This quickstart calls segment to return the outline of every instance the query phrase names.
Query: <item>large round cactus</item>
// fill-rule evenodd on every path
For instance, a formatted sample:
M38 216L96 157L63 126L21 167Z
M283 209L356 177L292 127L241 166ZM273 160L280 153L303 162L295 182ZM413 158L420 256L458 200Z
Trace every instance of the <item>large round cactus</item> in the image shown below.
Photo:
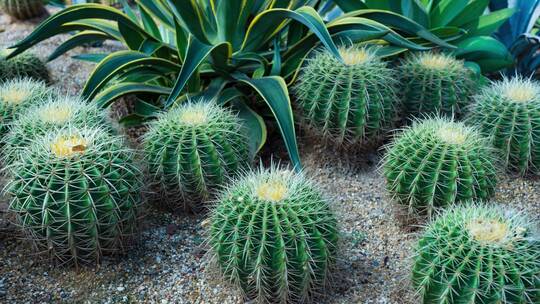
M141 201L141 183L138 177L141 173L134 164L134 153L125 147L122 138L110 135L107 130L98 128L66 128L52 131L25 149L10 171L11 179L7 187L7 192L12 198L10 210L15 212L18 221L30 239L34 241L39 250L46 252L61 262L73 264L97 263L104 253L114 253L123 249L128 238L135 232Z
M326 283L331 266L335 260L338 235L336 220L327 202L314 184L297 172L273 169L249 173L233 182L231 186L220 195L216 208L212 212L210 219L209 243L218 265L225 279L240 287L248 298L256 298L261 302L281 303L302 302L311 296Z
M43 0L0 0L0 10L13 17L20 20L25 20L41 16L46 12Z
M32 105L39 104L51 97L52 91L42 82L38 82L27 78L11 80L0 83L0 135L4 135L9 130L11 122L25 109Z
M362 143L379 139L385 130L393 124L399 99L396 92L397 78L393 70L388 68L386 64L370 50L354 46L339 49L343 62L327 51L318 51L313 58L307 60L307 64L303 68L294 89L295 94L299 103L298 107L303 121L307 126L331 140L340 144L349 144Z
M3 49L0 53L0 81L5 81L13 79L26 77L46 82L50 82L50 76L46 64L39 58L35 54L26 52L13 58L8 59L4 58L10 53Z
M77 127L98 127L111 128L107 113L98 107L93 103L88 103L79 97L69 96L58 96L46 100L41 104L34 105L22 113L12 124L10 132L1 139L3 146L2 156L5 164L10 164L17 158L21 150L28 146L37 138L41 137L55 129L62 128L66 126Z
M410 56L403 61L399 69L402 86L401 92L405 109L408 115L417 116L420 114L440 114L450 116L458 116L462 114L466 108L471 102L471 98L473 94L474 84L473 72L466 67L462 61L441 53L426 52Z
M144 149L149 170L156 184L165 195L175 200L171 207L179 207L175 203L180 200L186 203L185 207L196 209L201 208L194 203L206 200L229 178L235 175L249 165L249 149L246 136L243 132L241 121L231 112L214 104L202 101L195 103L186 103L161 115L158 119L150 124L149 129L143 140Z
M533 223L516 211L502 209L494 206L476 206L472 206L451 208L428 226L417 247L413 270L412 281L424 304L459 303L512 303L533 304L540 303L540 237L537 223Z
M402 204L408 206L410 212L431 213L435 207L442 207L457 202L471 200L485 200L492 196L496 183L497 174L494 154L488 140L482 137L478 131L461 123L453 122L448 119L436 118L422 121L416 121L397 136L392 144L388 144L387 153L383 160L383 169L387 182L387 187L393 197Z
M536 81L518 77L511 79L504 79L484 89L475 97L475 101L467 118L468 123L478 126L483 133L491 138L494 145L499 151L504 162L505 167L523 174L528 172L536 174L540 173L540 83Z

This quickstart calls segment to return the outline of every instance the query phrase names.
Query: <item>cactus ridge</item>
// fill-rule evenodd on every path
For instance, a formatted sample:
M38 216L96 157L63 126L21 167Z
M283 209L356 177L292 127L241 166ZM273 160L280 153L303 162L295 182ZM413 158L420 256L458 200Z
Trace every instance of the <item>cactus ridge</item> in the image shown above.
M425 53L413 54L403 60L399 68L402 87L401 91L404 107L408 115L415 117L422 115L428 115L437 114L452 117L458 117L464 113L468 105L470 105L475 83L472 71L465 66L463 61L456 59L452 56L440 53L424 52Z
M76 127L100 127L112 129L111 124L108 118L108 112L101 109L94 103L88 103L80 97L64 95L63 97L58 91L54 96L43 101L42 103L34 105L25 110L12 124L11 130L0 141L4 147L1 153L4 164L10 164L16 159L23 148L30 145L35 139L44 136L53 130L62 128L67 126Z
M153 180L160 189L162 193L175 199L179 197L191 208L196 207L195 202L208 200L215 191L222 186L224 182L249 166L249 148L242 124L238 117L230 111L211 103L201 101L187 103L160 115L158 119L150 124L149 129L143 140L148 168Z
M43 0L0 0L0 9L9 15L17 19L22 20L26 20L41 16L46 12L43 2Z
M50 82L50 76L46 64L38 57L35 54L26 52L9 59L9 60L4 57L10 53L3 49L0 53L0 81L4 81L27 77L39 81Z
M456 202L475 200L486 200L494 194L497 172L497 159L487 139L481 136L476 129L446 118L429 118L425 120L415 120L411 126L406 128L396 136L395 140L386 147L387 152L382 161L383 173L387 181L387 188L395 200L409 208L409 212L430 213L437 207L443 207Z
M142 200L140 192L142 185L139 179L140 171L134 163L134 152L125 146L122 138L110 135L106 129L68 127L53 131L35 141L21 153L21 157L11 166L9 183L6 187L6 193L11 197L10 210L15 213L19 223L40 252L47 252L50 257L62 263L75 264L99 263L103 254L114 253L124 250L128 244L130 238L136 231L136 225Z
M277 303L305 302L327 283L337 250L338 232L336 219L327 202L314 184L301 174L286 170L280 170L273 166L269 169L249 172L238 178L226 189L220 195L210 217L209 241L214 257L226 281L231 282L240 287L248 299L256 299L260 302Z
M418 242L412 273L412 282L423 303L518 303L529 304L540 303L540 237L537 223L532 222L520 212L491 205L469 205L452 207L427 226L425 233Z
M42 82L33 80L28 78L10 80L0 83L0 135L3 135L9 131L12 122L18 118L19 114L32 105L39 104L53 95L53 91Z
M397 84L397 78L394 71L387 66L372 50L355 46L343 47L339 49L343 62L327 51L317 51L313 57L309 59L302 69L297 82L293 89L297 98L300 115L305 125L309 127L326 138L339 144L349 145L357 143L363 143L379 139L395 120L396 109L399 99L396 92Z
M504 163L505 168L523 175L527 173L540 174L540 82L518 76L511 79L506 78L501 81L495 82L475 96L475 101L466 120L469 124L477 126L485 135L490 137L492 143L498 150Z

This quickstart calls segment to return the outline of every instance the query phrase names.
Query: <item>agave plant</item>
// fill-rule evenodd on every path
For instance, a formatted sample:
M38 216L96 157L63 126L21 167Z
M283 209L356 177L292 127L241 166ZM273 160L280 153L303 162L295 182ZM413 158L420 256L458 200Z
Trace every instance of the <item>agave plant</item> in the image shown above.
M485 73L494 72L512 65L514 60L505 46L491 36L516 10L512 8L505 8L494 10L485 15L490 0L390 0L386 1L376 0L332 0L348 15L357 14L353 11L362 10L384 10L401 15L409 20L413 20L417 23L442 39L452 42L458 48L452 52L459 59L470 61L471 65Z
M135 9L124 4L124 11L98 4L83 4L70 6L47 19L27 37L14 46L11 56L15 56L38 43L55 35L76 31L78 32L57 48L50 56L50 60L81 44L107 40L119 40L127 49L108 54L84 57L99 62L84 87L82 95L104 107L126 94L140 94L147 102L138 102L138 112L124 120L133 123L152 118L157 111L196 96L207 98L221 104L231 103L241 110L241 115L250 126L252 145L255 151L262 146L266 137L264 120L248 107L248 100L261 99L265 101L280 130L292 161L296 167L300 167L292 113L286 80L292 81L304 59L312 49L322 45L340 59L336 43L345 40L349 43L373 41L400 48L424 50L434 45L448 47L452 46L409 19L389 12L372 10L348 16L341 16L326 24L316 9L324 10L325 1L312 0L265 1L221 0L138 0ZM256 94L263 98L246 98Z

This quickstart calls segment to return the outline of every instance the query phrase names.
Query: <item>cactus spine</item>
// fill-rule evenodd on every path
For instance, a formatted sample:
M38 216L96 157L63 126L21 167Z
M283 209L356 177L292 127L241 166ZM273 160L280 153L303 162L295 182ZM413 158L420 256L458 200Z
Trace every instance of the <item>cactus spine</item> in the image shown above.
M0 0L0 9L4 11L7 14L17 19L21 20L25 20L41 16L46 12L43 2L43 0Z
M327 202L314 184L298 173L271 168L247 174L233 182L230 187L221 194L210 218L209 244L225 279L239 286L248 298L256 298L259 302L284 303L305 301L326 283L331 266L335 260L338 235L336 220Z
M540 83L536 81L519 77L511 79L504 79L485 88L475 97L475 101L467 118L468 123L477 126L485 135L490 137L494 146L498 149L504 162L504 166L512 171L516 171L523 175L527 173L540 174Z
M408 207L410 212L431 213L434 208L446 206L453 203L471 200L485 200L493 195L496 183L497 174L494 155L488 140L482 137L476 129L464 125L444 118L434 118L421 121L415 121L412 126L407 128L396 137L394 142L388 145L386 154L383 160L383 171L387 181L387 187L392 196L400 203Z
M531 222L516 211L508 210L493 206L472 206L453 207L430 224L418 244L412 274L412 282L424 304L438 303L518 303L529 304L540 303L540 240L538 232L538 224Z
M0 52L0 81L4 81L27 77L39 81L50 82L50 75L45 63L39 58L35 54L26 52L8 60L4 58L10 53L8 51L4 50Z
M307 60L307 64L303 68L297 83L293 89L298 100L302 119L305 124L324 137L340 144L346 144L364 143L379 139L385 130L392 126L395 116L398 99L396 92L396 76L393 70L389 69L384 62L368 49L354 46L347 48L343 47L339 49L343 62L327 51L318 51L313 58Z
M417 117L422 114L436 114L448 116L460 116L471 102L471 98L473 94L474 84L473 72L466 67L463 61L457 60L449 55L438 53L426 52L410 56L403 61L400 67L400 75L402 86L401 92L405 109L408 114Z
M247 168L250 162L248 152L247 138L243 132L241 123L238 117L229 111L212 103L200 101L196 103L187 103L161 115L158 119L150 124L149 129L143 140L144 148L149 171L157 185L165 195L176 200L180 199L187 203L187 207L198 209L196 202L206 200L229 178L234 176L241 170Z
M46 135L53 130L68 126L75 127L99 127L110 128L110 123L108 117L107 112L99 108L94 103L88 103L79 97L69 96L62 96L54 94L58 96L45 100L43 103L32 106L22 113L13 123L10 131L1 141L4 147L2 153L4 164L11 164L18 156L21 150L28 146L36 139Z
M98 263L103 254L121 251L127 245L126 241L135 231L141 203L141 184L138 177L141 173L134 164L134 152L125 147L122 138L111 136L105 129L95 128L70 128L52 131L26 148L10 170L11 179L7 187L7 194L12 197L10 208L15 214L22 228L35 243L40 252L46 252L61 263L75 264Z

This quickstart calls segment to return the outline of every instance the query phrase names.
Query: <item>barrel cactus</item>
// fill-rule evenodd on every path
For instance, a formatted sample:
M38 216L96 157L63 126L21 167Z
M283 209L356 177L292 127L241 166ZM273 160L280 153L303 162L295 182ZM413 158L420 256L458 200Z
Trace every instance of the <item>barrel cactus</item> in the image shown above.
M316 185L299 173L273 168L247 173L234 181L220 196L216 207L212 212L209 222L209 243L216 262L226 280L240 287L248 299L256 299L260 302L281 303L302 302L308 299L321 287L326 283L331 268L335 260L338 235L336 219Z
M488 141L475 129L445 118L433 118L420 121L416 121L397 136L394 141L387 146L387 152L382 162L384 175L387 181L387 187L392 196L400 203L407 206L410 213L431 214L436 207L443 207L456 202L472 200L485 200L491 197L495 190L497 172L496 167L496 157Z
M90 263L98 263L104 254L116 253L128 246L130 238L136 231L141 203L141 183L138 177L141 173L134 163L134 152L124 146L123 140L100 128L74 128L71 127L52 131L35 141L21 153L21 157L12 166L10 173L11 178L7 187L7 194L11 197L10 210L14 212L20 225L41 252L46 252L58 262L78 265Z
M511 170L516 171L523 175L527 173L540 174L540 83L534 80L518 77L492 83L489 87L484 88L476 97L467 120L470 124L478 126L483 133L491 138L493 144L501 154L505 167Z
M238 117L228 110L209 102L188 102L163 114L155 121L150 123L148 131L143 139L143 143L146 161L150 174L169 206L176 209L179 198L184 203L186 207L196 211L202 206L195 203L205 201L229 178L234 176L249 165L249 149L241 122Z
M2 153L3 159L5 164L11 164L18 156L20 151L31 144L36 139L44 136L52 130L68 126L75 127L102 127L111 129L108 117L107 112L101 109L93 103L89 103L79 97L71 96L59 96L45 100L42 104L34 105L22 113L12 124L11 130L1 141L4 147Z
M0 0L0 9L10 16L20 20L25 20L41 16L46 12L43 0Z
M9 80L0 84L0 135L4 135L8 131L13 120L24 110L32 105L41 103L48 98L50 98L52 91L42 82L35 81L28 78L20 79Z
M50 76L46 64L38 57L35 54L27 52L24 53L9 59L4 58L10 53L3 49L0 53L0 81L5 81L13 79L26 77L46 82L50 82Z
M412 55L405 59L399 67L400 73L402 98L407 115L418 116L421 114L439 114L447 116L459 116L463 114L471 101L475 86L474 73L465 66L464 62L442 53L425 52L418 54Z
M385 130L393 125L395 117L398 100L396 89L397 83L397 76L373 51L356 46L339 48L339 52L343 60L337 58L326 50L317 52L313 58L307 60L307 64L303 68L293 89L299 103L298 107L304 124L327 139L339 144L361 144L379 139Z
M518 303L529 304L540 303L540 236L538 232L538 224L530 221L524 216L515 211L494 206L472 206L453 207L428 226L417 247L412 274L412 282L424 304L437 303Z

